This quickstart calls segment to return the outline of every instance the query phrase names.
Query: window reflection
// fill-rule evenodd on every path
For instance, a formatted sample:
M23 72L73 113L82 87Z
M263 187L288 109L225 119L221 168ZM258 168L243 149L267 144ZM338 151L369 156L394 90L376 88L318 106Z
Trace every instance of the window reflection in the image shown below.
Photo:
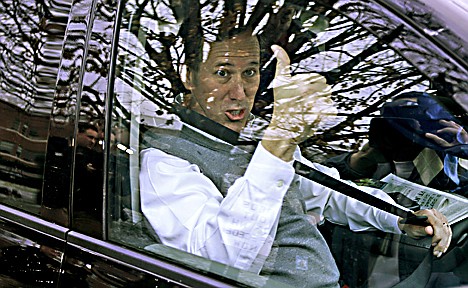
M184 116L173 108L183 99L187 99L187 88L183 84L190 73L185 69L205 57L203 40L212 41L239 23L243 23L258 35L261 48L260 69L261 77L252 112L260 121L258 126L251 127L253 136L259 134L271 118L273 94L270 84L274 76L276 62L272 60L273 52L268 47L275 43L283 46L290 54L292 74L319 73L332 85L332 98L336 110L327 118L328 124L320 127L313 136L300 145L304 156L313 161L320 162L361 149L368 142L372 119L379 117L382 106L401 93L411 91L429 92L437 98L450 99L450 113L457 115L461 123L467 120L455 112L459 107L453 96L466 93L466 74L462 68L447 60L443 52L395 17L390 17L387 10L375 4L362 1L316 1L304 7L288 3L267 5L253 1L210 1L192 3L188 9L181 1L169 4L158 1L142 8L132 1L126 4L120 32L111 126L115 129L124 129L128 134L116 142L115 157L112 164L111 203L112 219L110 233L112 239L138 248L149 247L158 241L141 216L138 170L141 166L139 152L148 146L148 135L160 131L171 133L181 129L180 118L197 122L190 113ZM372 178L368 174L361 177Z
M50 115L61 49L66 22L67 8L60 5L56 6L56 2L45 3L9 0L0 2L1 19L0 28L0 50L2 57L0 61L1 76L0 95L0 155L0 198L2 202L33 213L38 213L42 199L42 185Z

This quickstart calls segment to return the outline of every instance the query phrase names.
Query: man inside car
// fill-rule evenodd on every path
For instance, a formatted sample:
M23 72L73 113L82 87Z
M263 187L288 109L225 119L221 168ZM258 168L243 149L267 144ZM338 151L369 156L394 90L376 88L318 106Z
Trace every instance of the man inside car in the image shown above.
M237 147L229 145L196 128L184 127L178 137L162 136L157 147L143 150L140 177L141 204L143 212L163 244L300 287L338 287L339 272L325 241L307 212L312 212L338 224L348 225L354 232L375 229L398 234L405 233L414 238L432 236L433 255L439 257L448 249L451 239L451 230L445 217L436 210L422 210L414 213L428 216L426 227L400 223L400 218L343 195L325 187L296 175L291 164L294 160L306 162L313 167L339 178L337 171L308 161L299 153L298 144L311 136L323 119L331 91L324 78L316 74L291 76L289 69L289 57L281 47L273 45L277 61L276 75L273 82L275 105L271 121L253 155ZM191 64L187 73L186 87L191 92L184 100L185 107L234 131L240 133L250 120L250 113L260 81L260 46L257 38L245 31L211 43L200 62ZM387 201L393 201L381 190L369 189L369 193L375 194Z

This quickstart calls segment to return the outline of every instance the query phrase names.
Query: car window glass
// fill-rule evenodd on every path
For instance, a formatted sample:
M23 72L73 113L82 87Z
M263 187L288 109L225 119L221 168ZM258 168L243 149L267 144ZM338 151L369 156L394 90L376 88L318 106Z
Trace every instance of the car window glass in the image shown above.
M76 151L74 160L73 213L73 226L76 231L101 238L103 233L102 227L104 203L104 186L105 180L109 175L103 173L104 160L107 149L105 134L105 125L107 85L109 79L107 66L110 62L111 40L113 33L115 17L113 2L99 2L95 3L89 2L89 11L82 9L79 15L93 15L88 18L89 22L89 39L85 56L82 87L80 91L78 129L76 136ZM78 21L82 20L77 16Z
M414 92L431 95L421 100L420 107L428 99L433 99L460 123L466 126L466 115L462 106L468 90L465 67L450 60L447 54L389 11L373 2L363 1L333 1L333 7L320 1L301 6L286 3L267 5L254 1L242 2L203 1L190 6L157 2L144 6L128 1L124 8L117 51L110 137L111 145L108 210L109 239L143 251L150 251L161 257L200 269L212 270L208 260L202 261L183 256L184 252L164 246L141 211L140 179L141 151L149 147L168 151L166 147L176 146L172 137L182 131L183 121L194 127L195 132L212 134L224 144L232 140L230 133L180 107L188 93L186 82L188 77L187 66L198 56L205 57L202 40L213 41L232 23L244 23L258 36L260 48L259 72L261 76L252 111L254 119L241 134L241 141L260 138L272 115L273 103L273 90L271 84L275 74L276 63L269 47L274 44L284 47L289 54L292 74L320 73L332 88L330 99L334 102L318 103L315 107L323 106L325 110L318 110L321 114L313 135L300 144L303 155L311 161L333 166L343 160L329 161L351 151L357 151L369 145L370 137L376 133L376 139L382 139L386 127L412 126L413 120L407 117L401 122L388 122L372 124L374 118L384 118L383 106L387 107L386 114L395 110L391 104L393 97L405 92ZM436 189L460 193L461 185L445 178L434 184ZM411 162L421 154L421 150L402 151L405 161L394 159L389 165L393 167L401 162ZM379 185L368 172L356 175L349 173L358 184ZM443 149L431 154L440 160L426 165L439 171L450 161L439 155ZM424 186L431 184L434 175L413 180ZM372 165L372 172L387 168L383 160ZM212 72L220 77L228 77L237 71L232 70ZM222 275L239 280L234 269ZM242 71L243 75L254 75L252 70ZM210 158L200 160L211 166ZM462 150L458 155L463 159L465 155ZM386 241L399 241L389 237ZM225 183L216 183L220 188ZM206 172L202 164L200 171ZM387 155L380 155L385 161Z
M1 5L0 26L0 48L1 54L0 65L2 72L0 78L1 109L0 134L0 201L4 203L35 214L39 214L42 197L42 191L44 167L49 126L49 122L56 79L69 8L67 5L62 6L36 2L12 1L2 1Z

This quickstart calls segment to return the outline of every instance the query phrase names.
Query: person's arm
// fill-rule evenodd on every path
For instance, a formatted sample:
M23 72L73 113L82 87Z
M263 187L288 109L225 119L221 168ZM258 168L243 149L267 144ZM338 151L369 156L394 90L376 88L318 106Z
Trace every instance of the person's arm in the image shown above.
M377 229L386 232L398 234L405 233L415 239L427 236L432 236L433 253L437 258L447 251L451 241L452 232L445 216L436 210L432 209L428 210L421 210L414 213L417 215L424 215L428 217L427 226L419 226L399 223L402 218L392 214L373 207L306 179L302 179L301 184L301 190L304 194L307 210L317 215L321 215L334 224L349 225L350 229L354 231L365 231L371 229ZM339 174L336 169L326 167L322 165L312 163L297 153L295 157L336 178L339 178ZM372 194L388 202L394 202L390 196L381 190L368 187L359 187L368 193Z
M355 170L350 164L350 158L359 152L348 152L341 154L326 159L322 164L328 167L334 168L338 170L342 179L351 180L370 178L372 175L372 173L366 173L366 171ZM377 166L376 164L372 171L375 172Z
M140 187L142 211L164 244L245 270L259 272L270 250L275 233L283 198L293 178L294 170L290 165L266 152L263 147L259 145L243 177L237 179L224 198L211 180L202 174L197 166L156 149L150 149L143 152L140 176Z
M327 187L304 178L301 178L301 190L304 196L307 210L312 213L328 220L333 223L341 225L348 225L352 231L364 231L378 229L383 231L397 234L401 233L398 224L399 217L375 208L338 192L336 192ZM327 167L316 163L312 163L306 159L299 157L301 161L339 180L340 176L336 169ZM361 187L368 193L378 197L386 201L394 203L393 199L381 190L371 188ZM351 185L356 185L349 182L347 183Z

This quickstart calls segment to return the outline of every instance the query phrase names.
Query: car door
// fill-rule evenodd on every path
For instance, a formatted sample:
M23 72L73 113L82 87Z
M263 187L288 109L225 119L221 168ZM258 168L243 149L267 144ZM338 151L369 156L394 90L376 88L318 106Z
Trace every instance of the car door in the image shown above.
M370 118L389 97L409 88L426 90L447 87L447 81L456 87L453 99L461 99L466 91L466 70L442 46L426 39L418 28L383 2L351 1L325 1L304 5L282 5L269 7L252 2L236 5L222 1L211 1L190 5L177 2L149 1L144 2L85 0L34 6L33 11L20 16L39 14L36 29L15 29L47 36L26 39L31 47L43 47L43 53L16 53L40 63L40 69L25 68L22 74L15 70L19 62L4 63L2 67L12 75L34 75L26 72L38 71L36 76L19 78L2 90L2 111L1 158L1 273L6 287L23 285L77 287L193 287L284 287L284 284L161 244L141 213L139 198L139 152L146 144L142 140L154 131L178 129L171 105L178 94L185 92L183 82L183 53L191 53L191 42L181 41L180 20L195 19L200 12L208 37L215 22L223 19L223 10L238 13L240 18L260 26L266 44L279 43L296 52L293 65L297 73L313 71L322 73L334 87L334 100L340 103L335 126L309 139L302 148L307 157L319 162L338 153L355 149L365 141ZM344 237L330 242L346 282L354 284L369 280L368 267L377 257L394 260L391 253L361 249L367 235L346 242ZM267 88L273 74L267 64L254 113L267 119L271 109L272 94ZM290 19L292 10L297 12L290 30L284 31L275 26L275 19ZM383 247L400 240L386 235L370 235L369 243L376 241ZM3 26L6 31L15 25L27 25L28 21L10 20ZM351 265L363 254L371 254L362 265ZM426 252L430 243L409 244ZM398 272L386 270L386 276L393 279ZM38 86L34 93L27 89L29 84ZM374 270L372 281L382 272ZM264 16L271 20L261 21Z
M375 118L380 118L383 105L402 92L417 91L438 95L437 99L445 100L452 113L466 126L466 37L457 34L448 23L440 22L436 12L417 1L318 1L307 3L291 3L287 1L270 5L260 1L200 1L186 6L184 1L156 4L126 2L122 9L114 72L112 83L114 92L109 119L113 147L108 186L107 237L111 241L156 257L164 256L183 266L200 267L189 260L193 256L169 249L160 244L141 212L140 206L139 173L141 150L150 147L163 150L171 142L157 141L155 135L176 135L186 124L227 142L229 137L211 130L209 125L199 125L198 118L180 114L175 108L184 101L186 64L201 54L205 58L207 50L198 41L214 42L224 25L252 25L262 47L261 70L261 82L252 113L259 118L270 119L273 105L273 94L269 86L275 74L270 44L283 45L290 53L292 63L291 68L295 74L315 72L325 76L333 91L331 98L335 103L335 111L329 113L316 133L300 145L303 155L314 162L326 163L329 158L359 150L369 139L370 122ZM412 273L430 249L430 238L416 241L406 236L371 231L356 233L350 232L349 227L326 222L319 227L327 239L342 274L342 283L355 287L389 287L404 279ZM438 185L438 189L463 194L467 188ZM381 187L379 181L365 177L357 185ZM435 261L436 270L442 272L445 261ZM320 222L320 216L310 211L315 223ZM250 127L252 134L264 126ZM236 279L237 273L228 272L229 277ZM390 130L382 129L380 139ZM458 273L454 281L464 281ZM249 282L254 286L267 280L263 279L259 282ZM430 162L425 167L437 166ZM453 240L461 247L464 243ZM460 239L464 240L463 227Z
M63 158L67 158L69 170L62 169L54 170L49 178L61 179L64 174L70 174L73 179L69 182L59 182L54 186L50 185L48 203L58 203L68 201L67 195L57 192L66 188L58 185L70 187L70 230L67 234L66 251L63 261L59 284L62 287L182 287L233 287L220 280L207 276L205 271L190 269L176 265L163 257L151 257L134 249L109 240L108 231L113 234L118 233L106 219L120 219L127 212L123 210L115 210L117 198L113 197L117 191L126 190L124 181L119 181L118 187L112 185L115 177L128 180L123 172L116 176L113 170L106 168L121 164L120 160L113 159L114 147L109 131L109 107L111 99L108 89L113 81L111 71L111 57L117 47L113 46L118 33L116 26L119 22L117 15L119 4L125 2L111 1L73 1L63 47L64 55L61 61L57 84L57 92L52 113L51 133L55 136L49 138L49 152L52 160L60 162ZM133 245L153 243L136 225L126 240L134 240ZM195 258L190 261L199 261L203 263L203 259ZM110 204L106 204L105 198L110 199Z

